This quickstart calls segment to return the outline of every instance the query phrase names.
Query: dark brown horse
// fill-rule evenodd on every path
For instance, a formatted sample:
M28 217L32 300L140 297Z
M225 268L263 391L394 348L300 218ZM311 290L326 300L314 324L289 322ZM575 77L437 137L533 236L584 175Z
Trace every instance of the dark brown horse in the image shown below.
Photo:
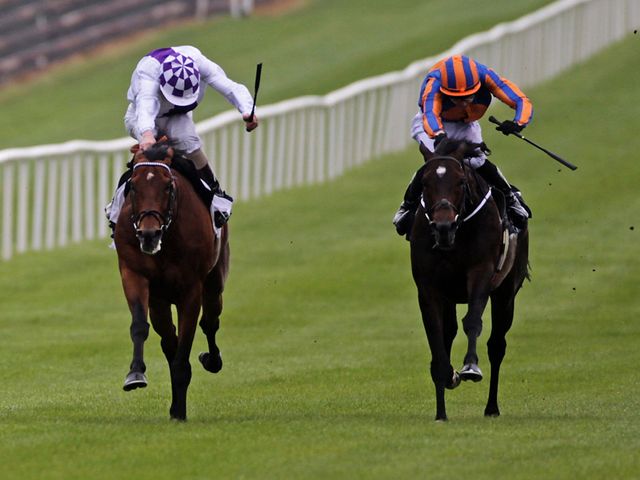
M491 368L489 395L485 411L485 416L496 416L500 414L497 400L500 366L506 351L506 334L512 325L515 297L528 273L528 229L510 234L509 226L501 213L503 202L495 201L488 186L462 159L466 156L473 156L478 145L463 143L453 145L455 150L446 155L437 154L428 159L420 172L423 188L421 200L411 234L411 260L413 277L418 290L419 305L432 356L431 375L436 391L436 420L446 420L445 388L452 389L458 386L461 380L481 381L482 377L475 345L482 329L482 314L490 297L492 326L488 344L488 352ZM450 357L453 340L457 332L456 304L468 304L468 310L461 323L469 343L460 373L452 367Z
M114 237L123 287L132 317L130 332L133 345L133 358L123 388L127 391L147 386L143 354L144 344L149 332L148 313L154 329L161 338L161 346L169 365L172 389L171 419L186 420L186 395L192 374L189 359L199 314L202 306L200 325L208 340L209 352L200 354L200 360L206 370L216 373L222 368L222 360L215 339L222 307L222 294L229 266L228 225L223 226L220 237L215 236L209 211L184 176L171 167L176 152L163 141L144 151L136 151L133 159L129 193L116 226ZM177 333L172 317L171 304L177 306Z

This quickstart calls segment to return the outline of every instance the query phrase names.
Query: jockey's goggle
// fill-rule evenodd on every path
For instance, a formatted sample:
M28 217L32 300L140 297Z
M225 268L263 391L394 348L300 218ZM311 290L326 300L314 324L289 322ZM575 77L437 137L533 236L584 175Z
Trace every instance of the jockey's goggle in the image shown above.
M472 102L475 98L475 94L470 94L472 95L462 96L450 96L450 98L454 104L467 104Z

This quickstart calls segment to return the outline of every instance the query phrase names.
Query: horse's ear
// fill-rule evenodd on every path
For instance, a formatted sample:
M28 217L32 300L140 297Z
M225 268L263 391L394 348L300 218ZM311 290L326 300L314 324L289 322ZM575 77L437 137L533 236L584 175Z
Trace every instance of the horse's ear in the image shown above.
M164 160L168 165L170 165L175 153L174 149L172 147L168 147L167 150L167 154Z
M421 141L419 144L419 149L421 153L423 156L425 163L432 158L435 154L428 149Z
M462 141L457 144L455 149L451 154L455 157L461 159L465 158L467 155L473 152L473 149L470 149L470 144L464 141Z

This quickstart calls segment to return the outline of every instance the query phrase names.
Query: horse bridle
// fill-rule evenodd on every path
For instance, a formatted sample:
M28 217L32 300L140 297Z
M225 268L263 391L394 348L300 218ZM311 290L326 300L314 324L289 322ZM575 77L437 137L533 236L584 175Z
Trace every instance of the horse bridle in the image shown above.
M424 196L421 194L420 202L426 218L430 225L434 223L431 217L436 210L440 208L450 208L455 212L455 216L453 224L456 228L461 224L469 220L481 210L491 196L491 190L490 188L483 198L473 211L468 215L461 219L460 218L460 211L450 200L443 198L429 208L424 200ZM438 156L430 159L427 163L435 160L448 159L453 160L460 164L466 177L465 164L453 156ZM463 195L461 204L463 210L466 203L469 192L469 187L466 179L463 186Z
M169 188L169 206L166 215L157 210L142 210L136 214L134 212L131 217L136 234L140 232L139 224L145 217L152 216L159 222L162 233L164 233L169 227L173 219L173 215L175 210L176 197L175 180L169 166L164 163L158 162L139 162L133 166L133 170L139 167L147 166L148 167L161 167L166 169L169 173L172 179ZM136 211L135 204L135 190L132 183L131 188L131 194L132 212Z
M453 224L455 227L459 226L460 220L460 209L454 205L451 201L446 198L442 198L429 208L427 205L422 194L420 198L420 203L423 209L426 218L431 226L434 222L431 218L436 210L446 208L453 210L455 216ZM464 172L464 164L460 162L457 158L450 156L438 156L430 159L427 164L434 161L445 159L454 161L461 166ZM464 209L468 188L466 180L463 187L463 196L461 204Z

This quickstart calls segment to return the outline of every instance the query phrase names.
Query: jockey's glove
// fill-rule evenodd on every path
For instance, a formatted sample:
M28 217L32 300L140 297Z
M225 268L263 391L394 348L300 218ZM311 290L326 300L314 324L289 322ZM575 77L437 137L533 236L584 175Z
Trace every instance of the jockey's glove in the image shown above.
M506 135L520 132L524 129L524 125L520 125L512 120L504 120L500 125L495 128L499 131Z

